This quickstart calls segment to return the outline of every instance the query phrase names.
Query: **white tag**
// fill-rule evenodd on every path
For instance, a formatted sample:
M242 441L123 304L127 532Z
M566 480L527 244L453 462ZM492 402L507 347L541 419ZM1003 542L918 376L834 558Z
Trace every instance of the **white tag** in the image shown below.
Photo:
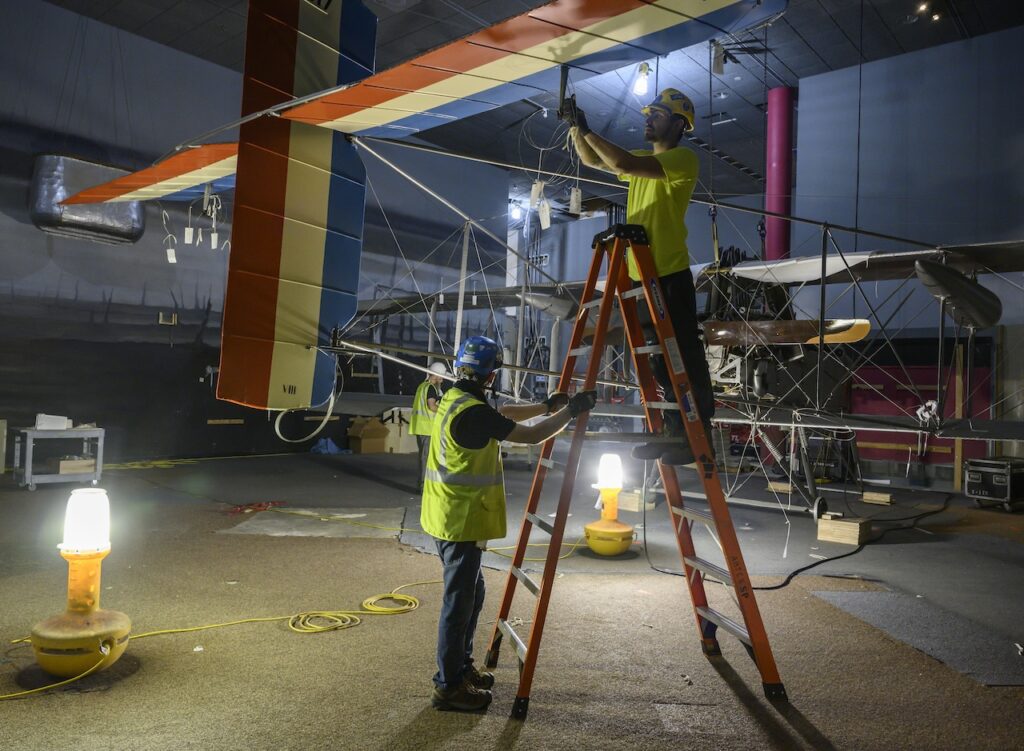
M541 229L545 230L549 228L551 224L550 210L550 206L546 199L542 198L538 206L538 211Z
M582 210L582 190L574 186L570 191L569 213L577 215L581 214Z
M194 228L190 226L185 228L184 233L184 244L193 244Z
M543 193L545 184L544 181L537 180L533 184L531 189L530 206L532 208L538 208L539 205L543 197Z
M176 256L174 248L168 245L166 249L168 263L172 264L176 264Z
M437 300L439 305L444 305L444 293L442 292L443 293L439 293Z
M214 231L210 233L211 248L216 250L218 246L218 232Z

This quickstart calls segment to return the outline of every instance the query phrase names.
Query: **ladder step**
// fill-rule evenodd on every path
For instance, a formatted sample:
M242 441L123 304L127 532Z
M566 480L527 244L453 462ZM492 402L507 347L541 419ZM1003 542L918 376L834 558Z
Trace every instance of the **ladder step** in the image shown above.
M705 511L686 507L681 507L671 506L672 513L681 517L705 524L712 528L715 528L715 523L711 514Z
M657 401L654 401L645 403L645 406L651 409L668 410L679 410L679 404L675 402Z
M526 518L530 523L536 527L538 527L549 535L554 535L554 528L552 524L542 519L534 513L527 513Z
M752 647L752 641L746 628L727 616L710 608L697 606L695 609L700 616L722 628L733 635L746 645Z
M634 354L653 354L662 355L663 351L661 345L647 345L639 347L633 349Z
M535 596L539 596L540 590L540 586L518 567L512 566L510 568L512 574Z
M621 294L621 297L628 299L633 298L640 297L644 295L644 287L640 286L640 287L633 288Z
M539 463L549 469L565 468L565 464L561 462L558 462L549 458L540 458Z
M527 651L526 645L505 619L499 619L497 625L502 634L508 638L513 644L516 650L520 662L525 662Z
M598 297L580 305L581 309L589 309L599 307L602 301L603 301L603 297Z
M572 349L568 353L570 357L577 357L589 353L592 349L592 345L585 345Z
M684 563L702 572L714 576L732 587L733 581L731 575L727 570L718 565L703 559L696 557L684 557Z

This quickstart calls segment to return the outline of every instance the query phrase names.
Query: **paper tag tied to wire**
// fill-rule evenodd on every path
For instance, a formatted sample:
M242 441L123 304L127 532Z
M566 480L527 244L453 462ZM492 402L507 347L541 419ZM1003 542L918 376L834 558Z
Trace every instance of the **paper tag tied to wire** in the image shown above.
M570 189L569 214L580 215L582 212L582 193L581 189L577 187L574 187Z
M544 198L544 192L545 182L537 179L532 185L530 199L530 207L536 209L539 207Z
M161 210L162 221L165 232L165 236L163 242L166 251L167 261L170 264L176 264L176 257L175 248L177 240L168 225L170 217L166 210Z
M550 205L546 198L542 198L537 208L541 229L545 230L549 228L551 224L551 214Z

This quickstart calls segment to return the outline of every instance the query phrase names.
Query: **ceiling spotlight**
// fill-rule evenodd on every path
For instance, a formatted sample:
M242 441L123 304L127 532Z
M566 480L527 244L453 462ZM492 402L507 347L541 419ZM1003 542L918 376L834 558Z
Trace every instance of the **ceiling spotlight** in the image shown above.
M933 22L938 21L941 19L941 14L937 12L936 12L932 14L931 19Z
M921 2L917 7L917 13L925 13L929 8L929 4L926 2Z
M519 221L523 215L521 206L516 202L510 201L510 218L514 221Z
M723 100L725 99L730 95L725 91L720 91L714 94L714 99Z
M638 96L643 96L647 94L649 89L648 82L648 78L650 71L650 66L645 62L640 64L637 75L632 88L633 93Z

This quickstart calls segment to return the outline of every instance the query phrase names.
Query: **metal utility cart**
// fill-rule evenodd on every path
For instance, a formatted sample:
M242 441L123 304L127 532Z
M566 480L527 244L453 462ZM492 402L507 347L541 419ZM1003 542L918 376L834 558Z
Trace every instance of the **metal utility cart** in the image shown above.
M77 428L54 430L30 428L17 428L13 431L15 435L15 446L13 462L14 477L20 486L26 486L31 490L35 490L37 485L43 483L76 482L90 482L94 485L98 484L102 473L103 459L104 428ZM34 445L36 441L53 439L80 439L82 443L82 455L96 459L92 471L85 472L38 474L33 471ZM22 451L24 447L24 459L22 462Z

